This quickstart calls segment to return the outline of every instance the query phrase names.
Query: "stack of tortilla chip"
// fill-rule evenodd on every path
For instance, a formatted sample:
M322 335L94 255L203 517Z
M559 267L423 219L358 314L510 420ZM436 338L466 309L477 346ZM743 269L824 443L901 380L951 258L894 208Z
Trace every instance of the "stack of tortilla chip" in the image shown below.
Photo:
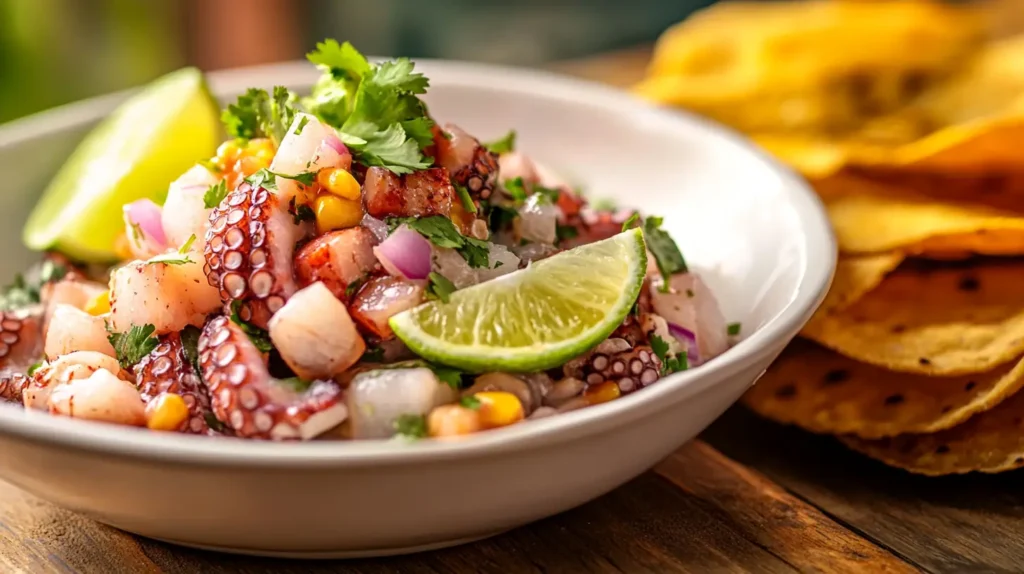
M975 471L996 472L1024 466L1024 358L1024 35L992 40L985 25L995 20L977 5L967 8L920 0L818 2L720 4L669 30L659 42L647 79L636 90L647 98L697 111L741 129L807 177L825 203L839 243L840 259L833 287L818 313L743 400L751 409L768 418L839 437L848 446L887 463L918 473L936 475Z

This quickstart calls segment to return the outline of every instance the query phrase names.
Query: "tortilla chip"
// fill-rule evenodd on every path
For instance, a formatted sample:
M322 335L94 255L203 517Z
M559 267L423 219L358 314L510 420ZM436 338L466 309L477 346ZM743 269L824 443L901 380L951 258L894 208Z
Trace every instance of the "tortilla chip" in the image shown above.
M645 80L636 87L637 93L655 101L686 107L747 131L783 131L810 128L825 132L854 129L867 118L900 108L928 86L966 62L980 44L984 23L978 10L924 1L858 2L825 0L808 2L724 2L697 13L664 33L659 39Z
M987 207L938 201L866 180L835 177L829 185L837 188L843 180L851 188L861 192L838 193L834 189L823 191L829 216L842 252L852 254L878 253L899 250L909 255L933 253L966 252L984 255L1024 255L1024 216Z
M887 275L898 267L904 259L904 254L897 252L887 253L857 257L844 257L839 260L830 289L825 299L816 311L815 316L826 315L837 312L854 303L878 286Z
M845 193L857 192L856 186L852 186L847 182L858 181L890 190L895 194L906 193L917 196L924 196L945 202L964 202L991 207L1006 212L1024 213L1024 160L1019 171L1002 173L980 174L951 174L888 169L881 170L853 167L847 167L835 176L818 180L814 184L819 194L829 197Z
M791 344L743 398L745 404L760 415L782 423L797 425L815 433L852 434L865 438L881 438L907 433L929 433L953 427L975 414L992 408L1024 386L1024 360L1008 364L989 372L955 377L933 377L893 372L849 359L809 341L798 339Z
M916 473L934 476L972 472L994 473L1024 467L1024 393L1017 393L989 411L978 414L961 425L932 434L907 434L880 440L866 440L854 437L841 437L842 442L853 449L891 465Z
M896 371L943 376L951 376L989 371L1024 354L1024 262L989 262L966 265L905 265L890 275L875 289L855 303L840 311L820 317L805 327L802 334L850 358Z

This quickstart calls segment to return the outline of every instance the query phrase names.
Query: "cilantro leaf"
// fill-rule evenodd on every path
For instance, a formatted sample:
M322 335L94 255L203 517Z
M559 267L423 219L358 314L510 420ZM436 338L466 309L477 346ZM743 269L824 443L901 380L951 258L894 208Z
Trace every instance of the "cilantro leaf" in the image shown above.
M514 151L517 134L516 130L510 130L506 135L499 139L494 141L483 143L482 145L487 149L493 153L500 154L508 153Z
M684 259L678 247L669 234L660 228L663 220L661 217L648 217L643 224L643 232L646 242L647 248L653 256L664 281L662 289L667 290L670 277L677 273L683 273L688 270Z
M486 241L464 236L460 233L451 220L443 216L430 216L413 219L408 219L401 221L412 229L418 232L438 247L455 249L466 260L471 268L489 267L489 250L490 244Z
M426 365L442 383L446 384L457 391L461 388L461 382L462 372L454 368L427 362Z
M425 415L403 414L398 417L393 423L393 427L397 436L409 440L417 440L428 436L426 420Z
M740 334L741 330L741 323L737 322L727 324L727 336L736 336Z
M370 63L349 43L339 44L333 40L326 40L306 57L325 72L315 85L310 96L303 102L311 112L326 123L338 129L340 138L349 148L355 160L364 165L384 167L400 175L429 167L434 161L421 152L433 143L433 123L417 95L425 93L429 83L426 77L414 71L414 64L405 57L375 65Z
M650 335L650 343L652 350L662 363L662 374L665 375L688 369L688 361L685 353L669 354L670 345L657 334Z
M216 208L223 200L226 196L228 192L226 185L226 180L222 179L210 186L204 195L204 206L208 209Z
M533 184L533 193L538 194L545 198L553 204L557 204L561 194L560 190L556 188L550 188L537 184Z
M242 304L242 300L236 300L231 303L231 313L230 317L231 321L238 325L241 329L249 338L258 351L262 353L270 352L273 348L267 331L241 319L239 312Z
M201 334L201 330L194 326L188 324L180 333L180 337L184 354L186 358L192 366L195 372L196 376L202 380L202 376L199 364L198 341Z
M315 221L316 217L315 213L309 205L301 204L296 207L293 217L293 221L296 225L304 221Z
M209 428L217 432L224 432L227 428L225 424L218 419L216 417L212 411L208 411L204 413L204 420Z
M108 336L108 340L114 348L117 358L122 368L129 369L151 353L159 345L159 339L152 336L155 331L154 325L148 324L142 326L132 326L127 333L112 333Z
M236 102L228 105L222 113L221 119L228 134L236 138L249 139L260 137L269 137L277 144L284 138L298 110L297 96L284 86L274 86L272 96L265 89L251 88L237 98Z
M40 293L43 285L61 280L68 273L68 267L46 259L39 267L37 280L31 283L20 273L15 275L11 284L4 287L0 292L0 311L17 309L33 305L41 301Z
M277 379L277 382L290 388L296 392L304 392L309 389L313 381L308 381L296 376L282 379Z
M374 362L382 362L384 359L384 349L378 346L370 346L372 347L367 347L359 361Z
M356 295L361 287L366 282L367 276L357 278L351 282L346 286L345 293L346 298L350 299Z
M426 299L438 299L445 303L449 302L451 293L456 291L455 285L449 280L441 274L434 272L430 272L428 276L428 283L425 295Z
M517 178L505 180L503 187L516 203L520 203L525 202L529 194L528 194L522 177L515 177Z
M40 361L31 365L27 370L26 375L30 377L34 375L37 370L47 363L44 361Z
M490 229L496 232L504 229L511 224L514 219L519 216L515 210L501 206L492 204L488 216Z
M269 190L276 190L277 188L275 177L293 180L305 186L310 186L316 180L317 172L312 171L302 172L295 174L285 174L271 171L266 168L262 168L244 180L254 187L262 187Z
M193 261L187 256L191 248L196 239L196 235L192 234L186 241L177 251L160 254L151 258L145 262L147 265L161 263L169 265L182 265Z
M460 398L459 403L463 407L473 410L479 410L482 405L479 399L472 395L467 395Z
M578 229L576 227L569 225L556 224L556 234L557 242L560 242L578 237L579 233Z

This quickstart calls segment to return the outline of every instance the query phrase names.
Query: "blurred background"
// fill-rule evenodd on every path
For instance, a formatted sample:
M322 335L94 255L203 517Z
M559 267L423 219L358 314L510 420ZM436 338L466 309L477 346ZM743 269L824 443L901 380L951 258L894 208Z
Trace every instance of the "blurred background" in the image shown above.
M653 42L665 28L715 0L411 0L0 0L0 123L67 102L144 83L186 63L208 70L301 58L318 41L326 37L351 40L365 54L467 59L521 65L535 65Z

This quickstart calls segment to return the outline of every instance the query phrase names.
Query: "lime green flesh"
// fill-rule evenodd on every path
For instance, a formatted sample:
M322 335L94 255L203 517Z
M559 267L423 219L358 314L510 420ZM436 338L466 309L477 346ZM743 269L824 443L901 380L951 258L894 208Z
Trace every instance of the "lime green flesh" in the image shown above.
M116 259L114 247L118 234L123 231L122 205L143 198L159 200L165 196L169 184L197 161L215 155L220 131L217 106L207 89L202 73L194 68L184 68L158 79L125 102L86 137L56 175L35 207L23 231L23 240L28 247L37 250L58 250L74 258L89 262L102 262Z
M389 323L397 335L414 352L427 359L473 372L491 371L533 372L556 367L585 352L608 337L629 313L640 292L646 269L646 250L641 231L636 228L606 240L579 247L535 263L526 269L453 293L448 303L433 301L392 317Z

